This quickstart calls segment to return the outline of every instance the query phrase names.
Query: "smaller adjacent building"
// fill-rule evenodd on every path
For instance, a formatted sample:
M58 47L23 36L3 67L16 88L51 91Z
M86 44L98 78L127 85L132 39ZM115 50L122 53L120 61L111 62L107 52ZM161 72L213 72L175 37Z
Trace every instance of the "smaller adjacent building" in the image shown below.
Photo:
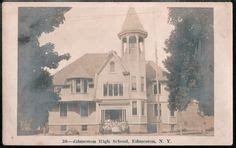
M177 116L177 127L176 125L177 130L180 130L180 124L182 124L182 129L183 131L199 133L204 133L207 131L213 131L214 129L214 117L212 116L204 116L203 111L202 113L199 109L199 102L195 100L192 100L188 105L185 111L182 111L180 114L178 111Z

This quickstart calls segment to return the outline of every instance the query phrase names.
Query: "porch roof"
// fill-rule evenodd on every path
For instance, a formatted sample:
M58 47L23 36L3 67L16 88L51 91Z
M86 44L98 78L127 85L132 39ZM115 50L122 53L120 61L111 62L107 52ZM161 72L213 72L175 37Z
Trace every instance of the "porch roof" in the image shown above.
M119 100L117 101L105 101L99 102L99 105L104 106L110 106L115 105L113 106L122 105L129 105L130 103L130 101L129 100L125 101L127 100L121 100L123 101Z
M86 99L88 98L84 99L62 99L58 101L61 102L86 102L84 101L88 102L92 102L96 100L94 98Z

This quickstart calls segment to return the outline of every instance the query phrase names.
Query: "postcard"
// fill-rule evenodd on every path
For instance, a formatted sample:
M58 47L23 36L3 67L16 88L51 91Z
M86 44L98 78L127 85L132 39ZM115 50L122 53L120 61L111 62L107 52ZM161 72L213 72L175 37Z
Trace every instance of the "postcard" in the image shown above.
M227 2L223 3L160 3L156 2L148 3L124 3L112 2L108 3L66 2L47 3L39 2L22 3L4 2L3 7L3 129L3 144L8 145L231 145L233 141L232 78L232 4Z

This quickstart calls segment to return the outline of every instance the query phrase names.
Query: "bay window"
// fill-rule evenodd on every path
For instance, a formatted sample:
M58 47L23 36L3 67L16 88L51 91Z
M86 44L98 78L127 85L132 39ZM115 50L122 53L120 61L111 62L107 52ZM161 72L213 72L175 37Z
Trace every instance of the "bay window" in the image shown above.
M65 103L60 103L60 116L67 116L67 104Z
M75 90L73 90L73 83L71 84L72 88L71 86L72 93L74 91L77 93L87 93L87 90L89 85L87 84L90 84L90 88L93 88L93 84L91 80L87 79L85 79L79 78L81 79L76 79L75 82Z
M80 105L80 113L81 117L87 117L88 115L88 102L81 102Z

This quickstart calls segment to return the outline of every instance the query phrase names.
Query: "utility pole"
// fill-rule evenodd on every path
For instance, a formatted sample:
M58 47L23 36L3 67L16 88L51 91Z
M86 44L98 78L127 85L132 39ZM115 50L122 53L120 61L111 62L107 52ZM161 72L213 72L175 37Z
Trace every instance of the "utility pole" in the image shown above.
M156 67L156 84L157 88L156 86L157 92L156 97L157 101L158 113L158 133L162 132L161 131L161 124L160 126L161 122L161 113L160 115L161 111L160 98L159 86L158 73L158 54L156 42L155 43L155 53Z

